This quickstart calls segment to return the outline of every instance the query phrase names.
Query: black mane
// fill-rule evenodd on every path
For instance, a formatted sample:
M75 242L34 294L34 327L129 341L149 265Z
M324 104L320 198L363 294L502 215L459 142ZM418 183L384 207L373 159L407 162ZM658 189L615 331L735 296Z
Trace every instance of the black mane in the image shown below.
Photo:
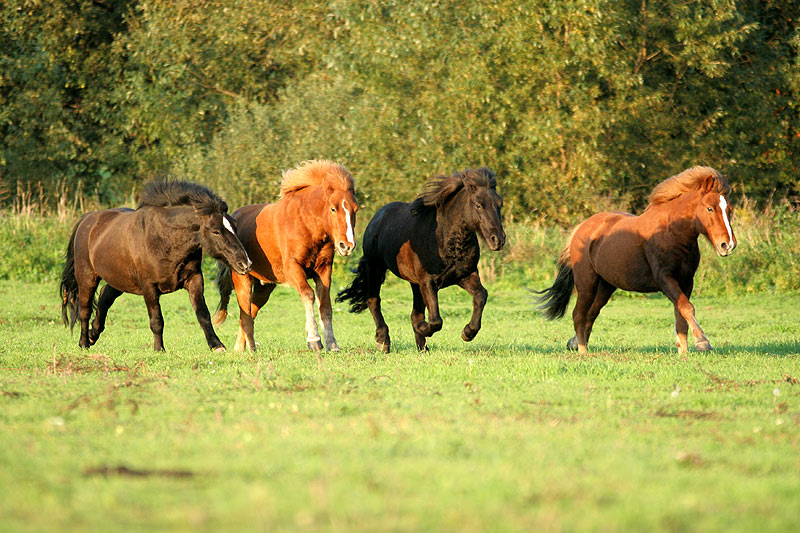
M145 186L141 194L139 208L146 206L161 207L192 206L201 214L225 213L229 210L225 201L205 186L193 182L181 181L154 181Z
M467 169L461 172L454 172L451 176L441 175L435 176L427 180L422 191L411 204L411 214L418 214L429 208L435 208L442 205L455 193L466 185L471 184L477 187L487 187L496 190L497 183L495 174L488 167L481 167L477 169Z

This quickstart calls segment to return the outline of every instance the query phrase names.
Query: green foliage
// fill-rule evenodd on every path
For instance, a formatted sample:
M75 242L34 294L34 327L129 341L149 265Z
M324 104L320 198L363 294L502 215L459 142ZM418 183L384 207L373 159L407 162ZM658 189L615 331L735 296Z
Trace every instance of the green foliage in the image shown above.
M142 0L116 2L12 0L0 6L0 188L13 194L18 183L43 183L47 192L66 180L72 187L79 180L104 203L120 202L146 179L168 173L213 184L235 204L273 198L281 171L309 158L324 157L341 161L353 171L367 212L388 201L412 198L427 176L485 164L497 170L509 211L519 217L554 221L565 226L602 207L639 209L654 184L694 164L708 164L728 174L736 192L760 201L800 193L800 67L800 2L732 0L641 2L513 0L419 2L339 0L325 2Z
M0 212L0 245L4 251L3 259L0 263L0 280L14 280L20 282L39 282L44 281L53 283L54 295L56 290L55 282L59 280L64 264L64 257L72 227L52 217L47 217L32 215L11 215Z
M384 291L383 309L394 336L394 354L375 353L372 318L335 309L334 324L343 352L316 357L305 349L302 305L290 289L278 288L256 322L259 353L209 353L185 292L162 297L167 353L154 353L143 298L124 294L110 310L108 326L95 347L82 351L60 320L60 304L50 284L32 284L21 290L17 283L0 282L0 443L0 508L4 529L15 531L131 530L274 531L550 531L790 531L797 526L797 448L800 437L800 361L796 325L800 319L796 296L775 294L696 299L698 318L718 351L679 357L672 345L672 308L665 299L613 298L594 327L592 356L578 357L563 350L571 328L569 321L548 322L534 313L525 293L491 286L481 333L469 345L460 340L460 330L469 318L470 297L458 288L442 291L443 330L432 337L430 353L417 353L408 317L411 295L406 285L393 283ZM235 313L216 331L230 347L236 335Z

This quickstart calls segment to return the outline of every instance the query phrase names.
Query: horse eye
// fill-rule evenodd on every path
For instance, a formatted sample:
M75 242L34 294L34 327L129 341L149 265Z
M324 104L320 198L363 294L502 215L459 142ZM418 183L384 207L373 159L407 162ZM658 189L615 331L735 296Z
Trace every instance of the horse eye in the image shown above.
M483 209L481 205L482 204L476 204L476 208L477 210L481 210Z
M707 211L709 212L713 212L713 208L711 207L707 207Z
M336 208L335 207L331 207L331 212L335 212L334 213L336 212Z

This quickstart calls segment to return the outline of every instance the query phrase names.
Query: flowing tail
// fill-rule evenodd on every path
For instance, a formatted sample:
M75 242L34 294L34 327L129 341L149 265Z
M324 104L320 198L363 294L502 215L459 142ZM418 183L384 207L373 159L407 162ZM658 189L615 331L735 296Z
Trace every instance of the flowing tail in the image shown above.
M361 312L367 308L368 286L369 288L367 271L368 267L366 257L362 256L358 264L357 268L350 270L357 275L348 287L340 291L336 297L336 302L341 302L350 301L350 312L355 313Z
M62 302L62 319L65 326L69 326L72 332L78 316L79 307L78 296L79 289L77 280L75 276L74 259L74 245L76 234L82 218L74 227L69 241L65 257L66 261L62 273L60 287L60 294ZM96 303L93 300L93 309Z
M570 256L570 244L575 232L573 231L569 238L565 247L559 258L558 264L559 270L556 279L551 287L540 291L532 291L542 296L535 298L538 304L537 308L543 311L545 316L549 320L559 319L563 317L570 300L574 287L574 279Z
M231 293L234 289L231 271L231 267L223 262L217 261L217 271L216 282L220 295L220 301L216 311L213 316L212 323L216 326L220 325L227 319L227 309L229 302Z

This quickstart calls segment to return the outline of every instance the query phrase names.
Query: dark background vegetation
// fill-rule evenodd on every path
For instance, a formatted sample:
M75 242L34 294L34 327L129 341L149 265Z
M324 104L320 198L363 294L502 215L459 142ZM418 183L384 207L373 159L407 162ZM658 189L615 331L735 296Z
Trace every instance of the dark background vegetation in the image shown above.
M309 158L331 158L352 169L366 213L390 199L411 199L426 176L486 164L498 172L510 215L565 225L601 207L640 209L654 183L695 164L708 164L727 174L737 193L759 202L796 196L800 188L800 1L703 0L623 1L410 1L132 0L7 0L0 5L0 202L8 207L26 191L50 205L80 192L103 205L129 203L145 180L166 175L206 182L227 198L232 206L275 198L281 171Z

